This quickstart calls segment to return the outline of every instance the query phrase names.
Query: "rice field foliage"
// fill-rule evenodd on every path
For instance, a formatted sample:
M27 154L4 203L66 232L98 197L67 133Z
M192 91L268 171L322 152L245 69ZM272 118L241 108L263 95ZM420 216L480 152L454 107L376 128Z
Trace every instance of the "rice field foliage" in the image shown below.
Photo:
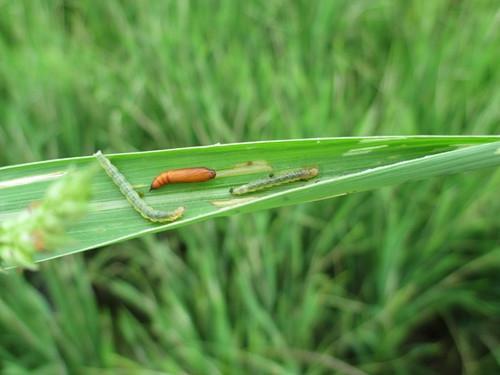
M42 263L39 273L8 272L0 275L0 368L3 373L255 373L276 374L495 373L500 367L499 301L500 230L499 171L492 169L398 185L321 201L214 219ZM352 136L498 134L500 129L500 95L498 3L487 0L386 1L151 1L44 1L0 1L0 162L2 166L89 155L100 149L110 154L264 140Z

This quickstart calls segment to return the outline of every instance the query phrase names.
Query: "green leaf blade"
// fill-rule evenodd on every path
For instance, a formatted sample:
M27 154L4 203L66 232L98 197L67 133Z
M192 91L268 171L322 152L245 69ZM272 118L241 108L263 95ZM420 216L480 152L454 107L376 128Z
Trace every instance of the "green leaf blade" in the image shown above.
M104 171L99 171L93 181L93 193L89 214L68 231L69 240L63 248L41 253L39 259L44 260L105 245L144 234L175 228L211 218L330 198L341 195L419 179L500 165L500 136L419 137L381 137L331 138L243 143L123 154L107 155L133 185L141 186L138 190L145 193L144 199L153 207L168 211L179 206L186 206L186 214L178 221L162 225L148 222L135 212ZM0 168L0 221L15 216L42 197L48 185L60 176L71 165L82 167L95 163L95 158L91 156L57 160ZM229 188L263 177L271 171L275 172L317 165L320 171L318 177L307 182L291 183L260 192L238 197L231 196ZM203 166L215 169L218 177L205 183L168 185L156 191L147 192L151 180L164 169Z

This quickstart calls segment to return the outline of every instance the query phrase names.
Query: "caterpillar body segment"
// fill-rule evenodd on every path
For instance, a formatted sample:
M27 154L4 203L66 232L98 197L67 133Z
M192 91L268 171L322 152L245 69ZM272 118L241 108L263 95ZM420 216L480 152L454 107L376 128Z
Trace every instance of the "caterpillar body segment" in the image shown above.
M166 222L171 222L176 220L181 217L185 210L185 207L179 207L172 211L164 211L155 209L147 204L139 195L121 172L103 155L101 151L97 151L94 155L97 159L102 167L131 205L142 217L150 221L159 223Z
M272 174L268 177L253 181L243 185L230 189L230 193L234 195L242 195L266 189L276 186L297 181L306 180L316 177L319 173L319 169L315 167L311 168L304 168L291 171L286 173L278 174Z

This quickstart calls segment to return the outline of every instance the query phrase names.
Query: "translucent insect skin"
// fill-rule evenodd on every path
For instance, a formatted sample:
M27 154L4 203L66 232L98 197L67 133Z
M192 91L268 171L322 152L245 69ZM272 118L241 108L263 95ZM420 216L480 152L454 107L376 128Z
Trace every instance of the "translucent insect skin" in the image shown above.
M297 181L303 180L307 180L313 178L317 176L319 172L319 168L313 167L315 168L305 168L292 171L287 173L275 175L270 175L269 177L257 180L235 188L230 188L230 193L234 195L242 195L270 188L276 186Z
M192 168L175 169L163 172L154 179L150 186L150 190L157 189L166 184L179 183L205 182L216 177L216 171L212 169L204 167L194 167Z
M176 220L181 217L185 210L185 207L179 207L172 211L163 211L155 209L148 205L138 194L133 188L132 186L113 164L103 155L101 151L97 151L94 155L108 175L118 187L127 200L138 213L144 218L153 222L171 222Z

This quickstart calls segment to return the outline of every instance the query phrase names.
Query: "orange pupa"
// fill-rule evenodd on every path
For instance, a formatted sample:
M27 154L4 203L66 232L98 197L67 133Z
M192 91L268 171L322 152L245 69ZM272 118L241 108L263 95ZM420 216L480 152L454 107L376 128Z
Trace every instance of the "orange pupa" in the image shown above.
M157 189L166 184L181 183L203 182L212 179L216 176L216 171L212 169L204 167L195 167L191 168L186 168L169 170L162 173L155 178L151 184L150 190Z

